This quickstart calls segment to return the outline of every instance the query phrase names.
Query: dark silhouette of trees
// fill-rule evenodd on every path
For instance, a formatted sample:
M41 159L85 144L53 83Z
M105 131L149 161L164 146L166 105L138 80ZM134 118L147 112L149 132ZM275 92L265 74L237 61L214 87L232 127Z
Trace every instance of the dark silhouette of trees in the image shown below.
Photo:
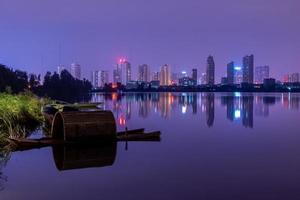
M18 70L14 71L15 70L10 69L4 65L0 64L0 92L7 92L18 93L24 91L28 86L28 76L26 72Z
M27 90L29 90L36 94L40 96L47 96L53 99L66 100L64 101L72 100L72 101L76 99L76 97L84 95L90 92L92 88L91 84L87 79L81 80L75 79L67 70L63 70L60 75L55 72L52 75L51 72L47 72L44 78L43 84L41 84L41 79L40 75L31 74L28 76L26 72L19 70L15 70L10 69L6 66L0 64L0 92L18 93Z
M40 75L36 76L35 74L30 74L29 77L29 87L32 91L33 90L37 88L40 86Z
M83 80L79 80L74 78L67 70L63 70L60 75L55 72L52 74L49 72L47 72L44 78L44 80L42 88L42 93L41 95L50 97L54 99L64 100L69 101L71 101L78 96L87 94L92 88L92 86L90 82L85 79Z

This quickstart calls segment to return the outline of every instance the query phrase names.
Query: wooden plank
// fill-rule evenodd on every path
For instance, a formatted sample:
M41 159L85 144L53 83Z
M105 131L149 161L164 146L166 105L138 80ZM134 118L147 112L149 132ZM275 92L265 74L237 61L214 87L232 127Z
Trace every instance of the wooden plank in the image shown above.
M128 135L135 134L144 134L145 129L143 128L139 128L141 129L135 129L126 131L122 131L117 133L117 136L120 136L128 134Z
M13 151L23 151L32 149L45 147L47 146L71 144L91 144L100 142L102 143L106 141L104 140L93 140L71 141L66 141L58 139L54 139L49 137L44 137L46 138L36 139L8 139L8 140L11 145L13 149ZM126 135L125 132L119 132L117 137L117 141L160 141L160 135L161 135L160 131L157 131L148 133L144 133L144 129L142 128L143 129L128 130Z
M158 131L155 132L140 134L122 135L117 137L118 141L160 141L160 137L161 133Z

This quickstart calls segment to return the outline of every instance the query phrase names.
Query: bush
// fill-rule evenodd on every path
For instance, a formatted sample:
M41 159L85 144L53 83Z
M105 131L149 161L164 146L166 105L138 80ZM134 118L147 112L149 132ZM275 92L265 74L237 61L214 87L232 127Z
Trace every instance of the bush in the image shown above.
M20 95L14 95L3 93L0 96L0 138L5 138L9 137L13 138L20 137L25 137L42 123L44 119L41 112L41 108L43 104L43 100L40 100L36 97L28 93L18 94Z

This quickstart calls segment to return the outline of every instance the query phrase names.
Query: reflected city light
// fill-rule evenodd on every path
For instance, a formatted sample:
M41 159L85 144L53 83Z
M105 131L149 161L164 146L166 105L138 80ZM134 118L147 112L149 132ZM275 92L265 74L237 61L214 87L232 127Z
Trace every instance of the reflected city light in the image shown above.
M122 115L119 119L119 125L123 125L122 126L126 125L126 118L123 116Z
M173 115L180 114L180 115L197 114L199 111L206 116L206 123L208 127L212 127L214 125L215 117L215 108L219 105L224 106L226 109L225 117L232 122L241 123L244 127L253 128L254 126L254 114L257 116L269 117L269 107L277 103L281 103L284 108L295 110L300 110L300 95L289 93L278 95L267 95L255 94L253 95L236 92L229 95L216 95L213 93L190 93L186 92L182 93L170 93L154 93L130 94L122 95L118 93L104 94L98 94L93 97L94 102L104 101L103 106L105 110L112 110L117 120L118 126L127 126L129 121L136 117L134 115L135 111L139 117L146 118L157 112L161 117L166 119Z
M241 111L239 110L235 110L234 114L234 118L237 119L239 119L241 116Z
M117 99L118 94L116 93L112 93L112 100L114 101L118 100Z
M242 69L242 67L238 66L236 66L235 65L234 70L239 71L243 70Z
M187 111L187 105L183 105L182 108L182 114L185 114Z

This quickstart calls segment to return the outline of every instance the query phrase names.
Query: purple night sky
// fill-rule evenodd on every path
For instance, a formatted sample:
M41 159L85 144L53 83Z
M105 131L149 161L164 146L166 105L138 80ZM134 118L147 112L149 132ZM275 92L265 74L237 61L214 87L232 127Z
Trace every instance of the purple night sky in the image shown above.
M0 0L0 62L9 66L36 73L44 73L48 70L54 71L59 63L59 47L61 43L61 63L68 67L72 62L77 62L82 65L84 74L88 79L91 70L100 69L112 69L118 58L123 55L133 64L133 78L136 78L137 65L145 63L151 66L152 71L158 70L161 65L167 63L171 65L175 71L186 70L197 67L200 73L205 70L206 58L210 53L215 57L217 82L226 74L226 64L232 60L240 64L243 56L249 54L255 54L255 65L269 65L271 69L271 75L280 79L284 73L300 72L300 43L299 39L300 29L299 0L184 0L177 1L171 0L28 0Z

